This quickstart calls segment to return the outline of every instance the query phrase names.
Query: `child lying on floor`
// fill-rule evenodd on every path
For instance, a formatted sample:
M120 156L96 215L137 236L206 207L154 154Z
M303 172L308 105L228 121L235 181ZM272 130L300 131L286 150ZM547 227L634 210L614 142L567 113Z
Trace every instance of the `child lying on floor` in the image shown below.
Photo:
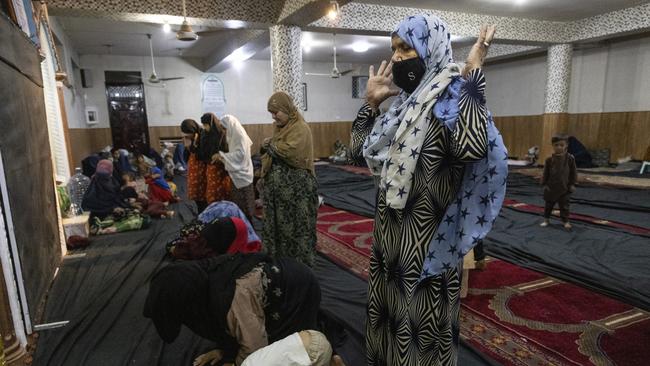
M155 218L170 218L174 216L175 212L167 209L167 204L163 202L153 201L147 198L147 196L142 193L137 193L136 187L137 185L132 174L126 173L122 175L123 182L125 182L121 189L122 191L122 195L129 205L133 208L145 214Z

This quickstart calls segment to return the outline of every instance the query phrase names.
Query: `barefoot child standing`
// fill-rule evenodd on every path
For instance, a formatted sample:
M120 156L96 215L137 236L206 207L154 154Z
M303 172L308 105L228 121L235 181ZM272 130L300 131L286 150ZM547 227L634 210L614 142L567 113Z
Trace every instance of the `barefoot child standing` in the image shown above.
M575 184L577 180L577 171L574 156L567 152L568 142L568 137L564 135L557 135L552 138L553 151L553 155L546 159L542 181L544 189L543 193L545 202L544 221L539 225L543 227L548 226L551 213L556 203L558 204L560 211L560 216L565 228L570 230L572 226L569 222L569 214L570 196L575 190Z

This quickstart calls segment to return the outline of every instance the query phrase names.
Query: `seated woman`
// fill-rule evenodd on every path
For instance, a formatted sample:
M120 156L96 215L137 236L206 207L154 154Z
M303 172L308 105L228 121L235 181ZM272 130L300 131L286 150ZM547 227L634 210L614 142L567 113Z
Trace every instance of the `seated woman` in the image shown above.
M235 217L240 219L245 223L248 230L248 239L250 244L261 243L261 239L255 231L248 218L239 207L239 206L232 202L228 201L218 201L209 205L204 211L199 214L198 219L200 222L207 223L211 222L218 218L231 217Z
M251 253L259 252L262 244L258 241L250 241L248 235L248 230L244 221L236 217L223 217L204 224L199 221L194 221L183 227L179 238L175 239L167 244L167 250L170 255L177 259L199 259L217 256L222 254Z
M125 209L129 205L125 203L121 194L120 184L115 178L113 174L114 166L110 160L101 160L97 163L95 172L92 176L90 185L84 195L82 202L82 207L84 211L90 211L93 217L103 218L114 213L115 209Z
M150 170L150 175L146 177L146 182L149 188L148 191L150 201L156 201L166 203L173 203L177 201L172 192L171 188L163 177L162 171L156 167L152 167Z
M91 233L98 235L140 229L144 227L148 224L148 217L143 217L138 211L133 211L123 195L119 184L113 175L113 163L109 160L100 160L97 165L96 171L91 180L89 187L84 196L82 203L82 208L86 211L90 211L92 218L92 224Z
M153 276L144 308L144 316L153 320L156 329L163 340L170 344L179 335L182 324L198 335L216 343L218 351L212 353L211 359L205 360L206 364L216 361L239 365L253 352L301 330L315 329L320 301L320 289L317 279L308 267L290 258L274 258L260 254L238 254L221 256L198 261L184 261L171 264L161 269Z

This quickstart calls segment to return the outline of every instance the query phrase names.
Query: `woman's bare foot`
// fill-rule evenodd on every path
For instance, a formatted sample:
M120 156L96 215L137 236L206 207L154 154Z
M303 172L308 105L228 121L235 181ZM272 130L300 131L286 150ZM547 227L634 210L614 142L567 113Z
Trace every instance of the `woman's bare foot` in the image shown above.
M568 222L567 221L564 225L564 227L566 230L570 230L572 229L572 225Z

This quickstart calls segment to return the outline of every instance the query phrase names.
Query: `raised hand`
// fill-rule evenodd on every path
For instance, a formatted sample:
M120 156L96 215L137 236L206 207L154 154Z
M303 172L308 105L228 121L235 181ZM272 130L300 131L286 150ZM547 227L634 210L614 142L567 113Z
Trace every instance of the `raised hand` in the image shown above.
M391 89L393 79L392 74L392 62L388 63L383 60L376 74L374 72L374 67L372 64L369 69L369 77L366 90L366 99L368 103L373 109L377 109L381 103L390 97L399 94L399 90Z
M465 76L474 69L481 68L488 52L489 47L491 44L497 27L493 25L482 25L479 35L476 42L470 51L466 61L466 65L461 75Z

